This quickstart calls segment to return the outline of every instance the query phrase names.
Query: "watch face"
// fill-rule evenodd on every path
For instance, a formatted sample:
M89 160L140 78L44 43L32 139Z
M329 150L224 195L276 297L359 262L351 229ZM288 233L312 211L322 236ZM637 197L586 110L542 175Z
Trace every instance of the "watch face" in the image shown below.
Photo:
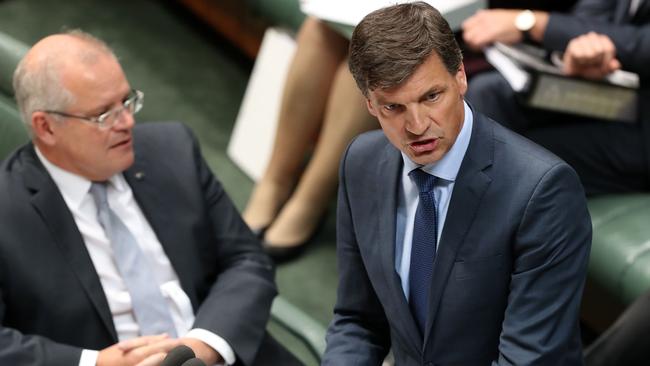
M533 28L535 24L536 20L535 16L533 12L529 10L525 10L520 12L515 19L515 26L519 31L526 32Z

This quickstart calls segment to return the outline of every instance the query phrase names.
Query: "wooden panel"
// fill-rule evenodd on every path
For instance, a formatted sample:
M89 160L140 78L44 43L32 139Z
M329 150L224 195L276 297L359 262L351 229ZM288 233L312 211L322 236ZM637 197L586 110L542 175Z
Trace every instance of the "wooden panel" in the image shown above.
M253 59L256 57L267 25L262 19L253 15L248 9L244 2L233 0L179 0L179 2L242 50L245 54Z

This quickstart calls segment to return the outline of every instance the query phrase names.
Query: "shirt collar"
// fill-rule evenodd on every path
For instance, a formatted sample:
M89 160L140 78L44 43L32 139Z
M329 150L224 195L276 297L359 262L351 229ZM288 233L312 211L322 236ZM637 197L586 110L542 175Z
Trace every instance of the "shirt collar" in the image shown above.
M73 209L78 209L89 190L92 183L91 181L83 177L65 170L57 166L48 160L36 146L34 146L37 155L39 159L56 184L68 204ZM108 181L113 188L120 192L126 190L127 186L122 174L115 174Z
M470 141L471 133L473 126L473 114L471 109L465 101L464 103L464 119L463 124L454 144L448 152L437 162L423 166L415 163L402 152L402 157L404 164L404 173L407 174L414 169L419 168L430 174L442 179L449 181L454 182L456 178Z

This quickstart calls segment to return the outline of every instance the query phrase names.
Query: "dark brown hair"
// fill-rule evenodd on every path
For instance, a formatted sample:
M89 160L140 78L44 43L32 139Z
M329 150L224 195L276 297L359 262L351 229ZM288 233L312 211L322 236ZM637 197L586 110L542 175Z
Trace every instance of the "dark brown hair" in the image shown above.
M359 88L367 98L369 91L379 88L384 89L399 85L414 73L418 66L424 63L434 51L439 56L448 71L454 76L459 69L462 61L462 53L448 23L436 9L423 1L396 5L377 10L367 15L354 30L350 44L349 68Z

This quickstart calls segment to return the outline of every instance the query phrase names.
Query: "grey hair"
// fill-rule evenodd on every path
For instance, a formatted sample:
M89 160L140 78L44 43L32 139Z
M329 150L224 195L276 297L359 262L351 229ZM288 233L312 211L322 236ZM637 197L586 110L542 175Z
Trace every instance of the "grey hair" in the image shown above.
M75 101L75 97L63 84L61 78L61 70L65 60L71 55L69 50L62 49L47 54L36 62L25 56L18 64L13 76L13 86L17 105L24 123L31 127L31 117L34 112L41 110L64 110ZM60 34L69 36L93 46L79 49L73 56L84 64L92 64L101 55L109 55L117 59L114 53L106 43L91 35L78 29L74 29Z

